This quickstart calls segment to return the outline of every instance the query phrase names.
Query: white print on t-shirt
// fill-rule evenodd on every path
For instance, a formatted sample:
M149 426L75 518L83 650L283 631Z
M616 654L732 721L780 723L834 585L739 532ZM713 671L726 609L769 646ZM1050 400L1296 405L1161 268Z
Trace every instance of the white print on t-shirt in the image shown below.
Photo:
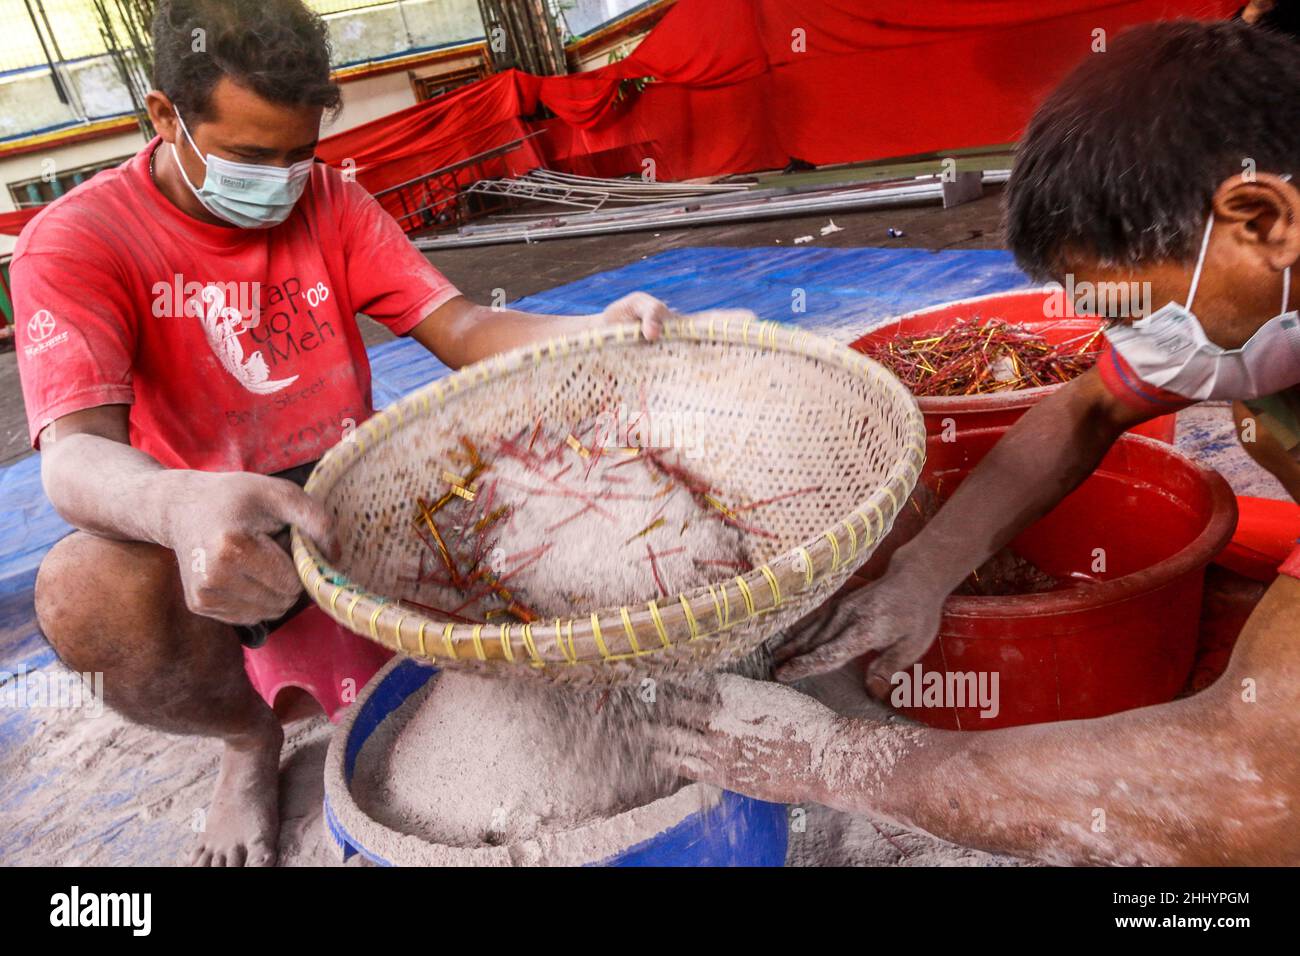
M318 307L330 298L330 289L322 282L318 282L315 287L307 289L305 293L305 297L310 307L314 308Z
M157 318L170 318L199 315L203 308L198 298L206 287L215 286L225 291L225 305L236 308L246 317L243 329L257 326L260 321L261 281L198 282L193 280L186 282L182 274L176 272L170 282L162 281L156 282L153 287L152 315Z
M33 343L37 343L47 338L54 332L56 324L52 314L47 310L41 309L33 315L28 324L28 335Z
M26 325L26 343L23 351L28 358L32 358L65 342L70 337L66 330L56 334L56 322L49 310L41 309L32 315Z
M201 317L208 343L223 366L245 389L256 394L271 394L291 385L298 379L297 375L284 379L271 380L265 357L258 351L245 360L243 347L238 337L244 330L244 321L239 309L227 307L225 291L218 285L209 285L199 294L206 308Z

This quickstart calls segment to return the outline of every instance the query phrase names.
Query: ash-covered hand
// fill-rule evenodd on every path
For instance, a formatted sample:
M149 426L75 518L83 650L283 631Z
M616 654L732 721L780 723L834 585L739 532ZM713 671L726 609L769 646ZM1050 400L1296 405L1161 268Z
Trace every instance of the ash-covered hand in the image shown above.
M665 322L676 317L676 313L660 300L645 292L633 292L609 305L595 320L600 324L607 325L638 324L643 335L647 340L654 341L661 335Z
M839 596L794 626L790 638L775 651L777 680L788 683L829 671L871 651L883 651L868 668L867 689L881 700L889 694L893 674L910 666L926 652L937 635L947 591L904 562L894 561L881 579Z
M882 700L889 692L891 674L910 665L925 653L938 631L942 607L949 591L932 573L933 553L914 553L913 541L939 509L937 497L924 485L919 484L896 518L889 534L874 550L871 557L832 598L790 628L788 639L775 650L776 678L786 684L835 669L868 652L886 650L871 666L868 688Z
M664 685L657 701L658 718L653 730L656 759L661 765L684 776L771 802L794 803L810 800L824 803L829 789L825 776L825 756L843 722L830 710L810 697L780 685L722 673L687 685Z
M332 519L325 509L292 481L267 476L242 473L209 473L177 470L166 473L160 487L163 517L162 542L176 553L187 606L196 614L236 625L249 625L279 617L290 609L303 589L289 555L273 538L290 524L296 525L331 557L336 551Z
M650 342L659 338L667 321L679 317L670 307L655 297L643 292L634 292L611 304L595 320L601 325L638 324L644 337ZM716 310L702 314L719 320L726 319L738 325L746 321L757 321L757 317L751 310Z

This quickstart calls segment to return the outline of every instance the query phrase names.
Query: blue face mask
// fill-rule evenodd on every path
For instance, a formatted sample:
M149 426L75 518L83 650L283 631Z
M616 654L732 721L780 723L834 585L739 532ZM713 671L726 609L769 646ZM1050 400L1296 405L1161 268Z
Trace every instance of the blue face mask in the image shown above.
M239 163L199 152L178 111L177 117L187 141L206 167L206 174L202 187L195 187L186 173L174 143L172 149L183 179L200 203L213 215L235 226L246 229L263 229L275 226L285 221L302 195L309 180L314 162L307 160L286 168Z

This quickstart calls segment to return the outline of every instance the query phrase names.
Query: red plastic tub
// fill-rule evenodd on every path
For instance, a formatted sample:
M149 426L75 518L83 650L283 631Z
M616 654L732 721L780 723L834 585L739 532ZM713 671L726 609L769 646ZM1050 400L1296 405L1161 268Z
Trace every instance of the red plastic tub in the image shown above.
M868 352L868 346L884 342L901 332L917 334L945 329L963 319L999 319L1035 330L1053 344L1090 334L1100 327L1099 319L1075 316L1060 290L1043 287L964 299L906 314L870 331L852 343L852 347L862 352ZM928 435L940 433L950 418L956 431L1010 426L1028 409L1061 386L1047 386L985 395L946 397L919 397L917 401L924 415ZM1131 432L1173 443L1175 431L1175 417L1169 414L1134 427ZM1048 298L1058 294L1067 310L1063 318L1049 317Z
M979 702L950 695L937 706L910 706L899 710L931 726L969 730L1092 717L1172 700L1185 685L1195 659L1205 568L1231 537L1237 517L1235 498L1223 478L1160 442L1126 434L1091 477L1053 511L1014 540L1010 549L1059 580L1085 574L1099 582L1035 594L1000 597L953 596L947 601L938 638L920 662L922 675L933 670L943 675L984 674L989 691L997 674L997 716L982 716ZM1005 428L962 432L953 443L930 437L924 482L946 498L1005 432ZM1106 558L1104 571L1094 567L1099 548Z

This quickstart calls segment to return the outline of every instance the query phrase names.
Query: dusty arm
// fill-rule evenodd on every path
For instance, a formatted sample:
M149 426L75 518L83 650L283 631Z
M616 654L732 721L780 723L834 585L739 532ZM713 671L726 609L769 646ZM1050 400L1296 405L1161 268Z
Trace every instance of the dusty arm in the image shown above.
M1300 787L1300 647L1295 640L1300 611L1300 581L1282 577L1271 588L1244 630L1227 673L1211 688L1191 698L1098 719L965 733L841 718L790 688L723 676L712 690L668 696L668 728L660 735L660 754L688 775L763 798L792 802L812 800L849 812L869 814L924 830L953 843L1065 864L1294 864L1300 860L1300 830L1295 823Z
M637 323L648 340L657 337L663 325L673 314L666 305L646 293L634 293L612 304L600 314L587 316L558 316L527 313L509 309L480 306L461 296L448 301L412 330L410 334L448 366L458 368L531 342L576 333L600 324Z
M290 558L271 537L286 525L295 523L330 553L335 549L332 520L323 507L290 481L256 474L206 472L163 468L156 460L129 445L129 408L123 405L107 405L72 413L50 424L41 432L41 464L44 489L59 514L76 528L105 537L158 544L175 552L188 606L197 614L236 624L249 624L285 613L302 590Z

